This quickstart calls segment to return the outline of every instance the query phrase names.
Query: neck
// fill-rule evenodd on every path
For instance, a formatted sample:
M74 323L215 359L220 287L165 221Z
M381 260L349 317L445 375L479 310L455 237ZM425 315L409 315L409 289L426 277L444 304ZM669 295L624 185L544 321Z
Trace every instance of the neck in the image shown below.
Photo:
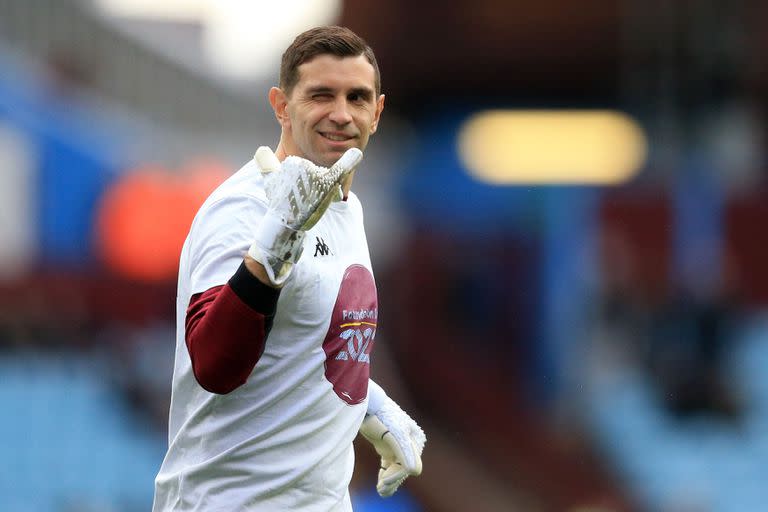
M284 148L284 146L282 140L278 143L278 145L275 151L275 155L281 163L287 156L288 156Z
M343 195L345 198L348 197L349 193L351 189L351 185L356 171L352 171L352 172L348 174L346 178L342 181L341 185L342 187Z

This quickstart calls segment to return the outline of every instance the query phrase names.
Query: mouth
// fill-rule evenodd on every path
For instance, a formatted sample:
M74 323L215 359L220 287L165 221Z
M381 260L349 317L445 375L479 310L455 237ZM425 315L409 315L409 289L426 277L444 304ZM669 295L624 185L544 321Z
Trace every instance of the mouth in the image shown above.
M356 137L349 135L345 134L336 132L318 132L323 138L329 141L337 143L342 143L350 141Z

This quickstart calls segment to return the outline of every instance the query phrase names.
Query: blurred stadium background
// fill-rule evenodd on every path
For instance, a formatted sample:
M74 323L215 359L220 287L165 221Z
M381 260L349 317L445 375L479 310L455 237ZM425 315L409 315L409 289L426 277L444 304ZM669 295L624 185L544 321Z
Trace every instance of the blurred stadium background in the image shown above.
M445 1L239 0L0 0L0 459L0 510L12 512L129 512L150 510L154 477L164 454L173 347L175 278L179 249L196 208L214 186L249 159L258 144L276 145L279 133L265 94L275 81L280 52L299 31L317 24L344 24L359 32L377 50L388 108L354 186L363 203L383 312L373 374L428 431L424 474L386 502L374 496L376 461L368 447L361 447L353 487L357 511L734 512L766 510L768 455L768 196L765 146L768 39L768 3L724 0Z

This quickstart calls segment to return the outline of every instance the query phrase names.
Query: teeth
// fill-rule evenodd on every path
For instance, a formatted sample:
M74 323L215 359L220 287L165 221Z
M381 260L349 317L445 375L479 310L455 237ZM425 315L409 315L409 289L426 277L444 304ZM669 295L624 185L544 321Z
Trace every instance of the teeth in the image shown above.
M324 136L325 137L331 140L336 141L343 141L348 140L346 136L335 135L331 134L323 134Z

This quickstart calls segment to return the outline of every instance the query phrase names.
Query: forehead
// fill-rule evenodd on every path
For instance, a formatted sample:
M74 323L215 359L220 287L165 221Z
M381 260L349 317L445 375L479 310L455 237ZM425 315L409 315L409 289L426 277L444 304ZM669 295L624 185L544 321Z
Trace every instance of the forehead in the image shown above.
M322 54L298 66L299 78L296 88L303 89L322 86L335 89L368 88L375 91L375 72L371 63L362 55L351 57L339 57L332 55Z

